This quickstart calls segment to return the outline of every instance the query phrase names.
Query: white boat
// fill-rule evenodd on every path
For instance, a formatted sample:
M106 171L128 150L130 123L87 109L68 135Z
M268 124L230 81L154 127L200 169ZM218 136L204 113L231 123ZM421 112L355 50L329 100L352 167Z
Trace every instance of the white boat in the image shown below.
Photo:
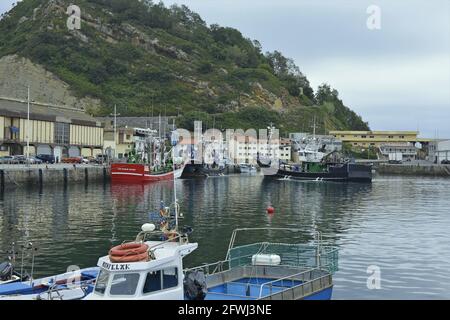
M239 164L238 168L240 173L255 173L257 171L255 166L250 164Z
M0 285L0 300L72 300L76 299L99 300L201 300L314 299L330 299L332 292L332 273L337 270L337 249L322 245L320 235L312 245L262 242L234 246L239 232L281 231L285 235L289 232L298 232L298 229L269 228L252 228L238 229L233 232L225 260L189 269L183 269L183 258L198 248L197 243L189 243L188 236L191 229L186 226L181 232L155 230L155 226L151 224L144 224L141 231L133 242L127 245L145 248L142 261L131 262L135 257L131 254L118 262L113 249L108 255L100 257L96 267L25 282L18 282ZM146 238L163 233L168 240L153 241ZM246 235L244 239L250 239L251 235Z

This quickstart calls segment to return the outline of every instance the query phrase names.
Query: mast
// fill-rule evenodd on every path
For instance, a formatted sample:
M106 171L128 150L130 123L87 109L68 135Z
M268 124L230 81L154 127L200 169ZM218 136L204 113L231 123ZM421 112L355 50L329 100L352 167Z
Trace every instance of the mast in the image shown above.
M173 123L172 140L172 159L173 173L174 193L174 200L175 220L175 227L177 232L178 230L178 206L177 202L176 183L176 179L175 172L176 168L175 161L175 148L177 144L177 143L178 138L176 141L174 136L175 130L175 119L173 119Z
M29 157L30 155L29 151L30 139L30 86L28 86L27 93L27 134L26 132L27 138L27 152L26 150L27 165L29 165L30 161Z
M121 115L117 113L117 106L115 103L114 108L114 114L110 114L114 116L114 158L116 157L117 145L116 139L117 129L117 116L119 116Z
M316 116L314 115L313 130L313 138L315 141L316 135Z

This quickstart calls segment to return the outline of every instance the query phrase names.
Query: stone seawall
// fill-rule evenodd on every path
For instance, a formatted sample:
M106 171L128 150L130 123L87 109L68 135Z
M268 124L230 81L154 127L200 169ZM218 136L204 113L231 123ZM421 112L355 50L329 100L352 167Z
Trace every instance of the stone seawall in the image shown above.
M376 171L380 174L395 175L427 176L442 177L450 177L450 165L426 165L422 164L418 165L406 165L402 164L398 165L394 164L380 164Z
M45 167L15 168L0 168L0 190L8 190L8 189L34 185L41 186L58 184L65 185L63 184L79 183L102 182L110 181L109 167L97 166L81 166L49 167Z

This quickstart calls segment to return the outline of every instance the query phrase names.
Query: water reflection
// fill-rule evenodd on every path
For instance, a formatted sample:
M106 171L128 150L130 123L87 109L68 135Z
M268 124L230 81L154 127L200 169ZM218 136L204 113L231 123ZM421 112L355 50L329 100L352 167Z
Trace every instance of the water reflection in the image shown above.
M340 247L340 270L335 276L335 298L407 298L450 297L450 282L445 270L450 262L448 227L450 223L448 190L450 181L443 179L385 178L375 179L372 185L363 184L284 181L267 181L257 176L232 176L193 180L180 180L176 182L177 192L185 218L181 222L195 228L190 240L199 242L199 249L186 260L188 266L224 259L232 229L246 227L297 227L303 232L283 234L271 232L263 236L256 234L238 239L243 242L268 240L279 242L297 240L302 242L311 241L316 230L322 231L325 240ZM24 243L31 241L39 248L36 264L36 274L41 275L63 272L68 265L74 264L84 267L95 265L99 256L106 254L111 246L134 238L141 225L148 221L148 213L158 208L162 198L168 204L173 201L173 182L142 185L101 184L21 189L0 195L0 251L9 250L11 242ZM366 286L367 267L374 264L382 268L382 290L368 290ZM265 210L270 203L275 207L275 214L269 215Z

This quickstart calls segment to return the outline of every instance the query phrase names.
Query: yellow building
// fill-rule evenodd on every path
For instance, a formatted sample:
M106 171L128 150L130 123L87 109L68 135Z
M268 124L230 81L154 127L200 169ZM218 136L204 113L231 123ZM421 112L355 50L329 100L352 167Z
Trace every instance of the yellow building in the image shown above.
M30 117L28 121L28 107L26 102L17 100L0 98L0 156L11 155L26 155L28 150L30 155L43 154L50 154L58 158L81 156L95 156L102 153L103 143L103 128L100 122L81 111L66 107L51 106L35 103L30 104ZM29 142L29 148L27 151L27 142Z
M419 141L418 136L419 132L415 131L330 131L329 133L344 143L348 143L355 147L362 147L360 148L369 147L373 147L377 148L383 145L396 143L397 144L401 144L414 143Z
M129 153L133 150L135 143L134 135L136 130L129 128L117 128L115 138L114 140L114 128L105 128L104 135L104 149L106 154L110 154L111 158L117 158L121 159L127 157Z

